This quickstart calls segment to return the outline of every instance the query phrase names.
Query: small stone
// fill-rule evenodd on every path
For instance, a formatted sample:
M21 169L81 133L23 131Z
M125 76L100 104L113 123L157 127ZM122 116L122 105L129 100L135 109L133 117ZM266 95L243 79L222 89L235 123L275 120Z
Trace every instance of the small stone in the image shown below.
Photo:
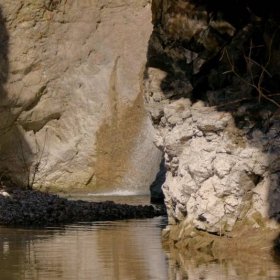
M168 227L162 230L162 237L164 238L168 238L168 237L170 233L170 229Z
M193 230L190 234L190 238L191 236L193 238L196 234Z
M256 229L260 228L260 225L258 223L254 223L252 226L252 228Z
M10 194L5 191L1 191L0 194L1 195L5 197L10 197Z

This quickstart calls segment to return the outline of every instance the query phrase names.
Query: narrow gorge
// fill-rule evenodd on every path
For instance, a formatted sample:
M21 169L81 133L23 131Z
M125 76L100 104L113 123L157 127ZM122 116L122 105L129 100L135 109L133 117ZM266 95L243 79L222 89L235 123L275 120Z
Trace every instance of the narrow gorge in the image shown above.
M163 239L184 248L194 246L202 240L208 240L202 247L213 247L212 236L232 238L236 233L264 231L267 236L279 229L280 207L280 145L279 136L280 126L279 59L280 51L279 8L272 2L257 4L252 1L176 0L119 0L83 0L18 0L9 2L0 0L0 93L0 179L2 186L14 185L53 192L110 193L118 191L131 191L135 194L149 193L149 186L161 198L158 188L161 184L168 215L168 226L163 231Z

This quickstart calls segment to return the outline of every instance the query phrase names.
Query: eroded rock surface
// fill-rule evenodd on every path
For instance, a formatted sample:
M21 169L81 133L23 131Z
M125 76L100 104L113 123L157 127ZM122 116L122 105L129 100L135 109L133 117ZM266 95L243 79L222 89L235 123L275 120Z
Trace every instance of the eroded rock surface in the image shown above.
M113 188L132 186L136 189L144 186L148 187L153 180L157 171L161 155L150 140L154 132L143 106L142 97L142 78L146 57L147 42L152 30L150 5L148 1L114 1L42 0L36 1L24 0L6 1L1 0L0 4L1 14L1 88L0 114L1 118L0 157L1 180L13 178L19 185L32 185L56 190L107 191L109 186Z
M164 153L167 172L163 187L170 225L180 225L181 231L173 234L171 238L177 241L186 237L183 232L192 227L220 235L233 230L238 220L247 221L254 228L268 227L273 228L278 227L280 193L279 192L279 157L280 145L278 133L280 127L279 110L279 80L280 74L278 66L280 32L273 4L261 8L248 2L229 1L225 4L219 1L167 1L155 0L152 7L154 29L150 39L145 84L145 95L146 105L157 132L154 142Z

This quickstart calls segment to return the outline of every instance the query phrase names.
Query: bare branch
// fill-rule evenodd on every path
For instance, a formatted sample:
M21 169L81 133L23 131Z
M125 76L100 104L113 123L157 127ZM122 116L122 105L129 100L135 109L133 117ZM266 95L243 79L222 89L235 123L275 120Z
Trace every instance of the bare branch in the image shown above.
M276 96L276 95L271 94L265 95L264 91L269 92L263 88L262 85L266 73L272 79L272 75L267 71L267 68L271 60L272 46L274 38L279 28L277 28L272 37L269 44L268 51L268 57L267 61L264 66L261 65L251 58L252 52L253 47L254 49L253 43L251 38L250 43L250 47L248 56L246 56L244 51L243 50L244 56L245 62L246 62L248 66L248 70L251 78L251 82L249 82L241 76L235 71L234 60L229 55L229 54L226 47L224 50L221 58L221 60L225 53L226 53L227 58L230 65L231 69L223 73L226 74L231 72L239 79L250 87L255 89L258 93L258 101L260 101L262 97L263 98L269 101L274 104L278 107L280 108L280 104L279 104L274 100L269 97ZM251 68L248 64L253 63L256 65L261 68L261 72L257 82L257 84L255 84L254 80L254 76ZM237 103L244 100L248 100L248 98L243 98L245 99L240 99L236 101L224 104L215 107L220 107L232 104Z

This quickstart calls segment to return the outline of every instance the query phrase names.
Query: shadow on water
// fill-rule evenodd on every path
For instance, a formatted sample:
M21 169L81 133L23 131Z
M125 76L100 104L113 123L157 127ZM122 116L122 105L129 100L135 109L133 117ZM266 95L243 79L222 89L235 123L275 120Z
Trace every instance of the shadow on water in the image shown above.
M257 131L260 135L258 141L267 141L260 149L264 159L269 163L266 172L251 175L255 186L261 185L265 179L268 186L267 203L267 215L279 223L280 219L280 160L280 148L278 143L280 127L279 107L280 103L280 83L279 59L280 51L279 9L272 0L264 5L251 1L219 1L203 0L201 1L169 1L163 5L160 0L152 4L154 29L150 39L147 56L148 60L146 67L146 78L149 78L148 67L155 68L167 73L160 86L163 94L162 100L169 99L171 102L182 98L188 98L194 103L198 101L203 101L205 107L213 107L218 111L230 113L233 117L236 129L232 133L232 137L236 145L244 145L242 138L246 140L247 145L256 149L260 147L253 139L252 134ZM275 262L279 264L279 238L275 238ZM242 115L239 108L243 108ZM157 120L153 120L156 125Z
M12 112L14 110L18 107L15 100L12 100L12 97L7 95L7 92L5 86L8 81L10 72L9 53L9 33L6 26L6 19L3 13L1 5L0 8L0 116L1 120L0 127L0 182L7 186L10 184L16 184L21 187L29 187L32 179L31 169L32 161L32 152L28 144L23 137L22 128L16 123L17 119L17 115Z

